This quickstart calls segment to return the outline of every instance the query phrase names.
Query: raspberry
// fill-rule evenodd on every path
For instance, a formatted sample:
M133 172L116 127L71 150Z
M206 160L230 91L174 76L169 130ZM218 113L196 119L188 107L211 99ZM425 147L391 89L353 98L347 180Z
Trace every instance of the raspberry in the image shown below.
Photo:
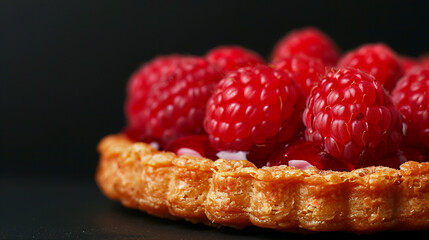
M321 77L325 74L325 66L320 60L312 58L307 57L303 55L297 55L295 56L289 56L285 57L280 61L275 64L274 63L275 69L280 69L286 71L296 81L306 97L310 94L312 88L319 82Z
M130 126L140 131L140 139L149 138L154 139L162 146L178 138L191 135L204 133L203 124L206 103L216 85L223 75L218 68L202 58L190 57L173 63L172 69L161 76L160 78L153 81L149 89L145 90L145 98L139 111L133 115L128 116L134 120L129 121L135 124Z
M235 72L228 73L219 83L213 95L208 102L204 126L209 136L210 141L214 148L218 150L247 151L256 146L272 147L276 143L290 140L301 124L299 113L302 111L299 104L302 97L300 91L294 82L285 72L273 69L264 65L258 65L253 67L244 67Z
M340 56L340 52L335 44L329 37L319 30L311 27L307 27L299 30L295 30L289 33L284 37L275 45L272 56L271 61L272 63L276 63L286 56L293 55L291 56L302 54L313 58L320 59L325 65L330 66L334 66L337 62Z
M352 68L331 69L313 90L307 101L307 107L304 111L303 118L306 127L305 135L307 140L322 145L324 150L336 158L356 167L369 165L376 159L382 158L389 153L394 152L398 149L402 136L402 120L399 111L394 107L391 97L384 92L380 84L371 76L359 70Z
M265 63L261 56L255 52L252 51L239 46L220 46L209 51L206 55L206 59L213 64L217 65L222 71L226 73L237 70L242 67L251 66Z
M400 63L403 70L404 75L405 74L415 67L418 67L422 64L416 59L411 57L405 56L403 56L399 58L400 62Z
M392 93L394 102L399 110L404 116L404 122L406 126L405 131L405 143L411 146L422 148L429 147L429 68L414 68L400 79L396 87Z
M376 44L367 44L360 47L347 53L339 60L338 67L351 67L359 69L365 72L374 76L376 80L382 84L386 90L391 91L394 87L399 79L403 74L403 70L399 59L393 51L387 45L380 43Z
M148 94L153 84L164 79L168 75L172 73L181 61L186 61L194 57L175 54L172 55L160 56L147 63L143 64L130 78L127 87L127 97L125 105L125 112L128 121L128 125L133 127L142 121L138 119L138 113L141 112ZM136 130L130 127L127 131L132 135L137 135L131 138L134 139L140 135Z
M422 67L429 68L429 54L426 54L422 56L419 59L419 63L420 63Z
M313 143L302 140L298 140L292 143L284 145L283 147L278 149L272 154L267 162L267 166L289 165L292 166L299 164L303 166L304 163L304 168L310 166L314 166L321 170L325 170L346 171L353 169L344 163L336 159L325 152L323 150L320 146Z

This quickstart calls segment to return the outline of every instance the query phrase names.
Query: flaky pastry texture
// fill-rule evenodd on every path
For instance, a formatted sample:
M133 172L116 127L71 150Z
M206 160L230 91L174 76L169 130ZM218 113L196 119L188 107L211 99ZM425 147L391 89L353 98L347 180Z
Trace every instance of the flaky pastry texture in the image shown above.
M386 230L410 230L429 229L429 163L405 162L399 170L386 167L370 167L358 169L348 172L324 171L313 168L302 170L287 166L257 168L250 162L243 160L226 160L220 159L213 161L209 159L184 156L178 156L173 153L159 151L142 142L132 142L121 134L106 136L98 145L98 150L101 156L96 175L96 180L103 193L110 198L121 202L124 206L141 210L153 215L174 219L185 219L195 223L200 222L210 225L242 228L251 225L285 231L301 232L322 231L345 231L359 233L375 232Z

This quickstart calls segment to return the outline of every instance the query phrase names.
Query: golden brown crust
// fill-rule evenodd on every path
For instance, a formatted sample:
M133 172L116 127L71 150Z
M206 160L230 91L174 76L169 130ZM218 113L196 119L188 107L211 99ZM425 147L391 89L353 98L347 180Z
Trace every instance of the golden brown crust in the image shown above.
M313 168L302 170L286 166L256 168L252 163L242 160L231 161L220 159L213 161L208 159L183 156L179 157L172 153L158 151L143 143L135 143L120 135L113 135L103 138L98 147L101 156L96 176L96 180L104 194L113 199L121 201L123 205L145 211L153 215L176 219L184 219L194 222L201 222L212 225L222 225L240 228L251 225L285 231L328 231L375 232L389 229L402 230L429 229L429 163L405 162L398 170L385 167L371 167L354 170L350 172L324 171Z

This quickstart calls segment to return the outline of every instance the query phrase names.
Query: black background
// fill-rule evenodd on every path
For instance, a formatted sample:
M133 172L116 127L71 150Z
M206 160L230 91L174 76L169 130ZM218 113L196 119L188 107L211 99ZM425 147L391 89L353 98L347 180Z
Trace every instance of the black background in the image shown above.
M371 42L385 42L400 54L414 56L429 52L429 8L425 1L183 1L136 1L80 0L32 1L1 0L0 5L0 112L0 190L2 219L0 230L0 238L137 238L147 236L158 239L190 236L194 234L212 239L242 238L265 239L269 235L280 237L278 233L255 230L245 232L196 227L192 225L161 220L114 205L100 194L92 180L98 159L96 145L103 136L120 131L124 125L123 103L125 98L125 87L129 76L140 64L158 55L176 52L201 55L217 45L238 44L256 51L268 58L275 42L290 30L310 25L318 27L332 37L343 51ZM305 237L291 235L301 239Z

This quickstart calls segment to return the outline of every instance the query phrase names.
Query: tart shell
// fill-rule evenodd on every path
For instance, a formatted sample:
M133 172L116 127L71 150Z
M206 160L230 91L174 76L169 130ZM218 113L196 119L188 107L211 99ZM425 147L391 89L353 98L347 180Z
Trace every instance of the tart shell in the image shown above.
M325 171L314 168L302 170L287 166L266 167L258 168L250 162L243 160L228 160L220 159L213 161L209 159L184 156L178 156L173 153L159 151L142 142L132 142L122 134L106 136L98 145L98 150L101 155L96 174L96 181L103 193L110 198L121 202L124 206L141 210L156 216L174 219L183 219L196 223L201 222L209 225L241 228L252 225L264 228L296 232L329 231L345 231L359 233L364 233L388 230L416 230L429 229L429 163L406 162L397 169L385 167L370 167L358 169L349 172Z

